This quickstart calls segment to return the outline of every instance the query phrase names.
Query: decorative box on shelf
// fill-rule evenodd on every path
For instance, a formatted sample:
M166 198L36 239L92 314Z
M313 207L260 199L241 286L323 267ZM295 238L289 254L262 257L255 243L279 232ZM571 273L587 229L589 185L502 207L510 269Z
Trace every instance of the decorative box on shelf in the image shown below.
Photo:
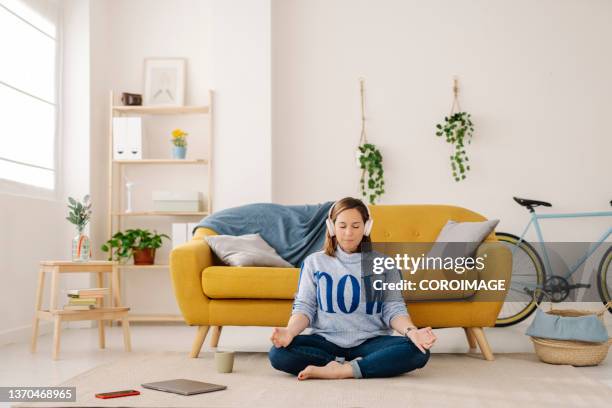
M155 211L166 212L196 212L201 211L200 206L202 192L192 191L152 191L153 207Z

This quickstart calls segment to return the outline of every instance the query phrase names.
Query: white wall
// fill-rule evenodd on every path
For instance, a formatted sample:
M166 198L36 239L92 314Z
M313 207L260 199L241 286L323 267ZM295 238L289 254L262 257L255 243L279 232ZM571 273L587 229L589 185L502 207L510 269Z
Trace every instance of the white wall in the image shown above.
M386 192L380 204L411 203L446 203L467 207L492 218L501 218L499 229L518 232L526 224L527 212L512 201L513 195L553 202L553 211L609 210L612 188L609 176L612 145L607 113L612 106L612 54L606 51L612 47L612 3L600 0L476 1L334 0L281 0L273 2L273 98L274 104L273 171L273 201L288 204L323 201L358 194L359 171L355 164L354 151L360 136L359 77L366 78L368 139L380 147L384 157ZM471 113L477 130L468 151L472 169L465 180L456 184L449 172L450 146L434 135L434 128L451 109L453 75L459 75L461 107ZM545 230L551 240L595 239L595 231L602 231L610 218L546 223Z
M39 260L65 258L70 256L71 237L61 221L64 217L64 204L60 202L0 194L0 219L3 233L0 239L2 264L2 284L0 288L0 307L5 311L0 319L0 344L27 339L31 332L31 326L34 310ZM41 334L49 329L50 325L42 324ZM49 280L45 289L49 289Z
M89 155L91 163L90 169L92 205L92 218L90 229L93 246L92 250L93 259L106 259L106 254L100 250L100 244L108 239L107 225L108 169L108 122L109 103L108 73L110 62L106 57L110 43L108 39L109 26L108 15L108 1L90 1L89 12L87 19L89 26L88 35L90 52L88 55L89 65L88 74L91 80L86 88L88 93L87 114L90 118Z
M214 196L216 210L254 202L272 202L272 117L271 94L272 79L271 62L271 0L215 0L212 4L212 42L211 53L213 86L216 91L215 136L216 151Z
M63 159L61 165L61 177L63 188L63 202L67 203L68 196L80 199L91 192L91 156L87 153L91 150L90 136L89 88L90 80L90 51L89 20L90 6L89 1L71 0L63 0L63 30L62 41L63 45L62 84L62 99L61 152ZM74 288L89 287L94 278L88 274L70 275L62 276L61 288ZM66 246L76 234L76 228L62 218L57 220L69 231L63 239ZM67 324L74 327L91 326L92 322L71 322ZM93 231L94 219L92 219L85 230L90 236ZM60 306L65 302L64 292L60 292ZM70 256L62 256L57 259L70 259ZM92 211L99 212L92 204ZM64 205L66 214L68 208Z
M89 1L67 0L60 12L64 28L60 36L63 47L60 58L62 66L59 127L59 150L60 164L58 168L59 181L55 199L45 199L5 194L0 194L0 219L3 233L0 242L2 265L2 284L0 288L0 308L11 311L0 318L0 344L27 339L31 334L31 325L34 309L39 261L70 259L72 239L76 233L74 226L65 220L68 211L66 206L67 196L80 197L89 192L89 117L88 113L89 95L88 89L89 85ZM63 302L61 289L88 286L88 278L83 276L63 275L60 284L59 303ZM50 281L47 276L44 295L45 306L48 302ZM49 331L51 325L41 321L41 334Z

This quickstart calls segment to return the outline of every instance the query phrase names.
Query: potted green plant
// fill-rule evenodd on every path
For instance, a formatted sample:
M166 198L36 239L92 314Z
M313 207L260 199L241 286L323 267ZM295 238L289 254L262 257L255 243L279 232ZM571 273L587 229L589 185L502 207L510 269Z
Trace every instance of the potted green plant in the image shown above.
M124 232L119 231L100 248L103 252L109 252L109 256L108 260L114 260L123 263L133 256L135 265L153 265L154 263L156 249L162 247L162 238L170 238L165 234L161 234L153 233L145 229L129 229Z
M450 116L445 118L444 123L436 125L437 130L436 135L440 137L444 135L447 142L452 145L454 151L450 158L453 178L458 181L465 179L467 171L471 169L467 163L469 160L465 150L465 143L470 144L473 132L473 124L469 113L465 112L457 112Z

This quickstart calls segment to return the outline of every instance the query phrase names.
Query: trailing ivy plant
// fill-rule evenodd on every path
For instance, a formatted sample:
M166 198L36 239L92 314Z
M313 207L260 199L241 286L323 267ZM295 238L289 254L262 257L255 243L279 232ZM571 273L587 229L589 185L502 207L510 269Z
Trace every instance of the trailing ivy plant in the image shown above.
M469 161L465 148L465 144L471 144L471 141L474 129L470 114L466 112L462 111L450 115L444 118L444 123L436 125L436 135L440 137L444 135L447 142L453 145L453 153L450 157L452 172L455 181L460 181L466 178L466 173L470 170Z
M368 143L363 143L358 147L359 151L359 162L362 173L360 180L361 191L363 196L367 198L370 204L374 204L382 195L385 192L384 187L384 172L382 163L383 159L381 152L375 145Z

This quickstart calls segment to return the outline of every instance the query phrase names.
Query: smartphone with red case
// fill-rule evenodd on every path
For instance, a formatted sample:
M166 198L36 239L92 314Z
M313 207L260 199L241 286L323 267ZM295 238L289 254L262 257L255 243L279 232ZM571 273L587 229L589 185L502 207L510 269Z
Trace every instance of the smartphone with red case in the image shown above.
M129 396L140 395L140 392L136 390L124 390L122 391L108 392L95 394L95 397L98 398L105 399L121 397Z

